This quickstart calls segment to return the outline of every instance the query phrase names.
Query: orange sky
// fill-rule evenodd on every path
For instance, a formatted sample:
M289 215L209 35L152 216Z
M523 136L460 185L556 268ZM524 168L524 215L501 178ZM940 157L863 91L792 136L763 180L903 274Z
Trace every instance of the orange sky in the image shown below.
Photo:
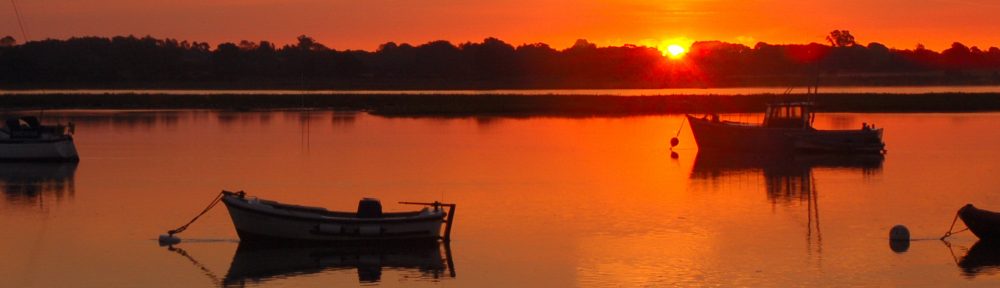
M376 49L379 44L390 41L418 44L441 39L455 42L477 41L493 36L513 44L544 42L558 48L569 47L575 39L584 38L601 45L657 43L665 39L683 37L695 40L717 40L752 45L758 41L773 43L796 43L823 42L825 34L834 29L849 29L862 44L874 41L898 48L913 48L918 42L934 50L945 49L955 41L982 48L1000 45L1000 18L995 15L1000 9L1000 2L993 0L882 0L828 0L806 1L774 0L657 0L577 0L504 0L482 1L428 0L367 0L361 1L319 0L16 0L30 39L82 36L146 35L216 43L243 40L269 40L279 43L291 43L297 35L306 34L335 49ZM0 34L22 39L11 2L0 4Z

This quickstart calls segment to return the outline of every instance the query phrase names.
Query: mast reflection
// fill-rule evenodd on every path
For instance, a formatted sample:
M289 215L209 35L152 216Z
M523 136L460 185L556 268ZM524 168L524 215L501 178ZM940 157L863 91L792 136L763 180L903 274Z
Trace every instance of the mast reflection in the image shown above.
M0 188L3 192L5 200L9 203L21 206L31 206L35 205L45 209L45 200L53 198L57 201L73 197L75 193L74 178L78 163L74 162L61 162L57 163L39 162L12 162L8 163L0 163Z
M807 229L806 239L811 251L814 243L817 252L822 254L822 239L818 195L813 170L817 168L834 169L861 173L867 176L881 173L884 156L879 154L854 155L850 154L819 154L769 153L764 154L746 153L731 153L715 151L699 151L694 162L690 179L710 181L713 186L730 181L740 181L762 175L768 200L773 204L789 204L795 201L807 203Z

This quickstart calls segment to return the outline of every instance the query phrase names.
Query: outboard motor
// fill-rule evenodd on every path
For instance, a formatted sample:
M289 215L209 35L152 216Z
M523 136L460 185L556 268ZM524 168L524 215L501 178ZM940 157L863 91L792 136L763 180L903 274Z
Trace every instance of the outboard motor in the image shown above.
M357 216L360 218L380 218L382 215L382 208L381 204L379 200L374 198L363 198L359 203L358 207Z

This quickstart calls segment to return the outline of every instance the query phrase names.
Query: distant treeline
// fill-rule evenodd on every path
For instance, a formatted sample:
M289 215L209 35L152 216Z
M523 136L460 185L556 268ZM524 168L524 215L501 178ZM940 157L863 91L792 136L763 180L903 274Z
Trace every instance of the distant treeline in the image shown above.
M385 43L375 51L334 50L304 35L296 43L279 47L268 41L225 43L212 47L207 43L145 37L84 37L65 40L43 40L17 44L9 36L0 40L0 89L39 88L230 88L253 89L462 89L519 88L630 88L839 85L969 85L1000 84L1000 49L993 47L985 50L956 43L946 50L935 52L919 46L911 50L892 49L878 43L856 44L847 31L833 31L828 44L778 45L759 43L753 47L715 41L695 42L682 59L670 59L654 48L630 45L611 47L599 47L585 40L579 40L570 48L558 50L541 43L514 46L492 37L480 43L453 44L446 41L435 41L420 45Z

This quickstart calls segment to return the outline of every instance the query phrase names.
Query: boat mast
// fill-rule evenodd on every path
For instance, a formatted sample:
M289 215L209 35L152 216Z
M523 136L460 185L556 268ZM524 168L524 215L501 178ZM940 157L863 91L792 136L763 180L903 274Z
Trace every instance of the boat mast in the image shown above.
M28 37L25 29L23 24L21 15L17 7L15 0L10 0L11 3L16 16L19 27L22 34L23 39L23 43L25 43L28 41Z

